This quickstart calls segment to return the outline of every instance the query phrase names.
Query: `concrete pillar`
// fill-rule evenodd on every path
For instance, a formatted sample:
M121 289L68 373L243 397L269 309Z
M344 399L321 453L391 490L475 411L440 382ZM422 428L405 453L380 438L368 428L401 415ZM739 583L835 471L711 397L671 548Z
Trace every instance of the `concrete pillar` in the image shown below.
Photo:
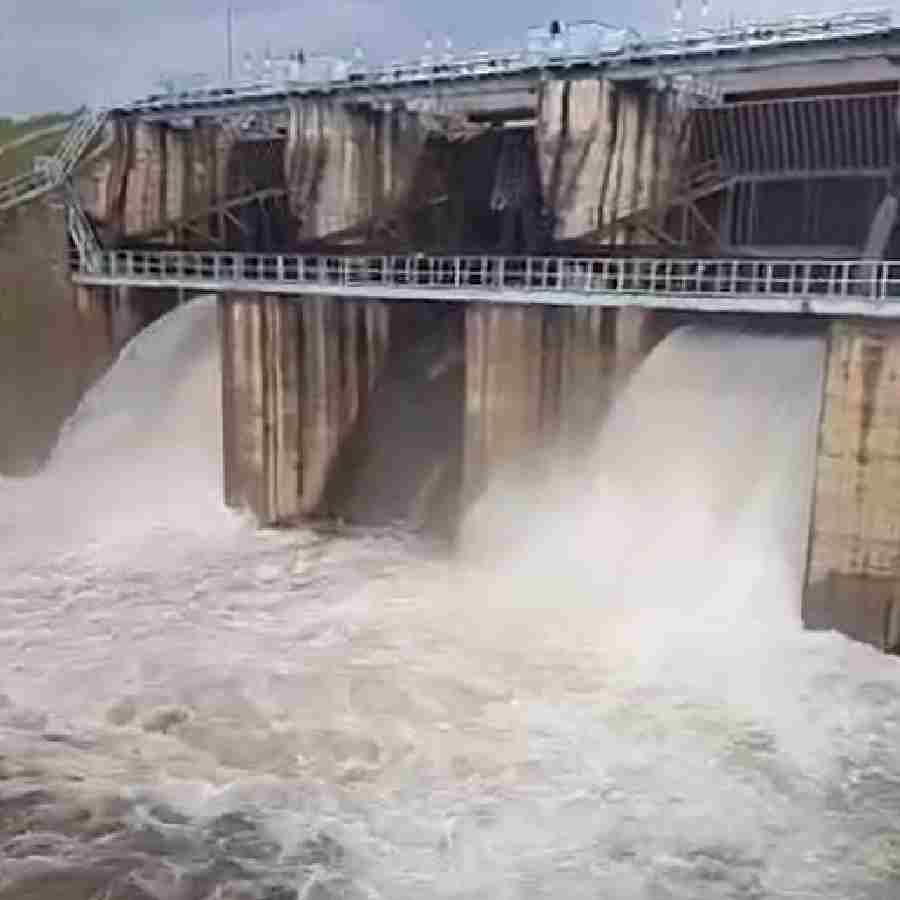
M226 504L234 508L249 508L263 521L271 519L265 485L267 450L264 393L264 363L262 318L264 301L259 296L235 294L220 302L220 331L222 343L222 383L224 492Z
M556 81L545 83L542 88L536 130L539 165L545 202L556 216L555 235L558 240L575 237L597 228L601 198L608 179L612 153L615 147L615 119L617 104L614 88L609 82L597 78L570 82Z
M169 131L164 134L166 171L165 175L164 216L166 220L178 218L186 212L186 205L188 190L186 155L187 141L175 131Z
M301 221L301 238L320 237L352 227L395 205L409 194L425 144L426 131L414 116L399 110L374 111L348 108L345 104L322 98L306 98L292 101L285 159L285 174L292 210Z
M619 174L619 187L617 199L617 217L623 217L634 213L638 207L640 184L644 179L642 169L645 159L643 152L645 120L644 113L646 90L623 90L620 99L620 131L621 162ZM634 235L634 227L624 226L615 231L614 242L623 245L628 244Z
M574 449L590 439L595 431L613 396L615 369L615 332L618 310L603 308L568 308L559 310L563 328L563 339L561 353L560 427L565 443Z
M286 522L314 512L320 504L336 457L364 411L374 376L384 364L384 314L373 314L365 304L325 298L290 299L249 295L229 295L220 301L223 380L224 478L226 504L251 511L261 523Z
M139 121L132 126L132 156L125 189L124 228L126 234L140 232L157 225L163 218L165 191L165 154L166 146L163 127Z
M338 452L340 443L342 372L340 338L341 312L337 307L337 302L328 298L312 298L303 305L303 365L305 390L302 405L301 443L306 452L303 465L301 496L301 506L306 512L314 509L325 489L329 465Z
M262 522L278 522L314 512L322 501L337 455L364 413L368 397L385 362L389 335L388 308L375 301L353 302L324 297L265 301L252 297L223 300L223 389L224 393L226 496L229 505L250 508ZM301 237L321 237L370 218L387 197L409 189L424 141L424 130L405 113L353 110L333 101L317 98L292 101L284 164L292 209L301 221Z
M103 145L98 149L89 166L82 168L75 180L84 210L94 219L111 226L114 231L121 231L120 206L130 157L131 135L130 129L122 119L113 118L105 125Z
M668 121L671 107L666 96L645 85L639 88L616 85L601 79L547 82L541 89L536 130L539 162L544 199L555 215L555 238L570 239L588 234L635 211L658 205L668 192L672 166L674 123ZM629 225L603 232L606 243L625 243L636 240L640 233Z
M518 461L535 448L541 432L542 388L545 361L543 351L544 309L524 306L503 306L488 304L470 304L466 311L465 336L466 377L465 387L464 494L473 495L481 489L491 469Z
M615 395L639 363L665 332L653 311L640 310L516 307L473 303L466 308L465 339L464 498L473 499L499 469L527 471L534 478L540 451L552 446L565 464L565 453L582 451L595 435Z
M660 177L660 144L661 140L660 123L663 118L666 107L665 98L657 92L647 92L642 96L643 104L640 155L640 162L637 174L637 193L635 201L635 209L651 209L656 206L658 198L665 196ZM644 230L637 229L628 237L631 243L651 243L656 240Z
M225 500L228 506L250 510L263 524L284 521L301 514L303 446L301 423L303 374L301 320L301 306L291 301L254 295L234 295L220 301L223 385L224 471Z
M828 360L820 428L806 590L804 598L804 622L811 628L833 628L887 650L900 650L900 390L900 324L892 322L837 321L831 326Z

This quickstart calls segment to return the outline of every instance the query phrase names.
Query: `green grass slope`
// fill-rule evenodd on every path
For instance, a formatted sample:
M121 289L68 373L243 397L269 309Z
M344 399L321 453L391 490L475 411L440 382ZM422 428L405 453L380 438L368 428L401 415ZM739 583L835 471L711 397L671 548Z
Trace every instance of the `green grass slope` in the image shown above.
M0 181L30 169L35 155L51 155L56 149L65 133L65 128L76 116L71 113L51 113L23 119L13 119L0 117Z

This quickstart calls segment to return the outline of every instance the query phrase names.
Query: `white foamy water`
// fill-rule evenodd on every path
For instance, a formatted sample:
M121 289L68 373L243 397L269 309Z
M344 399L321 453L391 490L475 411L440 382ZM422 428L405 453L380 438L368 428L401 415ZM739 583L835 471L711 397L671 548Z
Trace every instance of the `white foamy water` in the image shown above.
M900 674L896 661L834 635L803 634L799 610L823 351L818 339L684 329L667 339L638 372L604 428L585 471L540 490L491 492L473 513L465 543L476 551L455 562L398 530L259 532L221 508L217 321L213 302L183 307L136 340L72 422L48 471L31 482L0 481L0 894L0 900L72 897L101 900L420 898L894 898L900 884Z

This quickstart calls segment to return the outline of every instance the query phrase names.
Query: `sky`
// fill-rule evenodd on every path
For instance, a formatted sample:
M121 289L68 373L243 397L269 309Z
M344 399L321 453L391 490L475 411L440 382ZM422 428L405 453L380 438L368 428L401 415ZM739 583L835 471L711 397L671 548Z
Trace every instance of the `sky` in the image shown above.
M12 116L121 102L151 93L160 77L206 72L225 75L227 0L0 0L0 115ZM600 3L595 0L354 0L234 0L235 60L246 51L262 53L268 44L274 53L303 48L307 52L349 56L355 46L362 48L368 60L412 58L421 52L429 35L440 47L448 35L457 49L498 47L523 38L527 28L557 18L565 20L590 19L636 27L643 32L658 33L670 26L674 0L633 0L629 3ZM726 8L711 0L710 19L744 18L763 14L848 9L846 0L823 6L822 0L796 0L786 7L783 0L735 0ZM684 0L686 20L699 15L700 0Z

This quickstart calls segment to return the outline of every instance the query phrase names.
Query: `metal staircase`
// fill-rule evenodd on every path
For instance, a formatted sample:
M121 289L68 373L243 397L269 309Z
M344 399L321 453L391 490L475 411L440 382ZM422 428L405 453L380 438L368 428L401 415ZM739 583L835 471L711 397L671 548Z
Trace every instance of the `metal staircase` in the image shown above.
M78 257L79 266L82 270L93 271L99 259L102 248L92 225L82 209L78 196L77 189L70 178L66 178L63 184L63 189L65 198L67 227Z
M108 114L105 110L88 110L77 119L66 133L54 156L37 158L31 171L12 178L0 183L0 212L20 206L53 190L62 189L65 200L67 227L78 256L80 269L92 272L102 248L93 227L82 209L78 193L71 176L83 155L105 124Z
M65 135L54 156L43 159L30 171L0 182L0 212L19 206L59 187L71 174L84 153L105 124L108 114L106 110L88 110L79 117Z

